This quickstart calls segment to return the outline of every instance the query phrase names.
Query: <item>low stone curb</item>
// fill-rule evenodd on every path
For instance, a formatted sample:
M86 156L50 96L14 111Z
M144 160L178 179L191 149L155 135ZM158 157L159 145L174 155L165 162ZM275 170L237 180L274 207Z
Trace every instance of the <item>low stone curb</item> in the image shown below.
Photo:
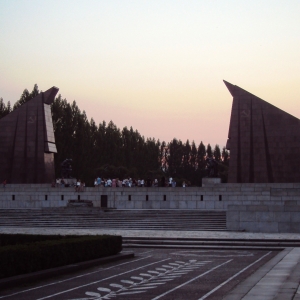
M39 271L6 278L0 280L0 288L6 288L20 284L28 283L33 282L37 280L49 278L53 276L63 275L64 274L77 271L91 267L92 267L106 263L112 262L120 260L134 257L134 252L128 252L101 258L93 260L86 261L75 264Z
M237 246L231 245L233 246L213 245L180 245L176 244L172 245L172 244L167 245L157 244L134 244L129 243L127 244L123 244L123 248L151 248L172 249L196 249L217 250L224 249L229 250L254 250L275 251L281 251L285 249L284 247L280 247L260 246Z

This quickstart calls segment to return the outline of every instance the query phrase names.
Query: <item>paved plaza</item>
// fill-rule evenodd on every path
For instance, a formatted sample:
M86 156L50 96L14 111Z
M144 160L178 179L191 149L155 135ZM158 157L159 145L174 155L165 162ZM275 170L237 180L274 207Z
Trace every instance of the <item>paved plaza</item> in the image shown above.
M290 300L300 300L300 294L299 284L300 278L300 248L286 248L282 251L272 250L237 250L234 246L230 249L188 249L177 248L171 249L151 248L124 248L123 253L130 251L135 252L135 257L90 268L85 270L57 276L30 284L7 289L0 292L0 299L83 299L192 299L261 300L273 299ZM219 239L270 240L300 240L300 234L274 234L237 232L179 231L154 231L91 229L19 228L0 227L0 233L68 234L116 234L128 237L193 238Z
M126 299L222 299L235 285L244 280L254 271L279 253L275 251L239 251L233 250L229 251L219 250L184 250L170 249L166 250L156 249L134 249L135 257L121 262L110 263L83 271L39 282L35 284L20 288L14 288L1 293L0 299L71 299L75 300L84 299L108 299L113 298Z

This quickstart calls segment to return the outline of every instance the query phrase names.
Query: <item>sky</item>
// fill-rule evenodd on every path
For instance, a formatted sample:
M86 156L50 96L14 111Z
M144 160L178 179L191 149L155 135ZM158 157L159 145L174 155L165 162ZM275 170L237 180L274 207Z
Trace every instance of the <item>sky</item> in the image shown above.
M112 121L121 129L126 126L138 130L141 135L168 142L175 138L186 141L224 146L227 140L232 102L232 97L224 84L223 79L248 91L300 119L300 0L216 0L212 1L202 0L151 0L147 1L113 0L0 0L0 97L14 104L26 87L30 92L36 82L42 92L54 86L59 87L59 93L70 102L75 100L80 109L86 112L88 119L93 118L97 124Z

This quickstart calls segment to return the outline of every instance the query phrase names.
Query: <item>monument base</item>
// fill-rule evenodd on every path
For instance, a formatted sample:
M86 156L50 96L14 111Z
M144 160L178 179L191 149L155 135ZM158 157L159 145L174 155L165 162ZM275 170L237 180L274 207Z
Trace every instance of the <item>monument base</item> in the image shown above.
M67 206L68 207L93 207L93 202L90 200L69 200Z
M211 186L217 184L221 184L221 178L202 178L202 187Z

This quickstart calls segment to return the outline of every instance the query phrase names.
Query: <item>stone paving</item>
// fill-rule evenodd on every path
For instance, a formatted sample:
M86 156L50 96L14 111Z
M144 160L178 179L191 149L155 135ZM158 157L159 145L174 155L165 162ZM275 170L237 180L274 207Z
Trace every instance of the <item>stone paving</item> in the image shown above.
M104 234L121 235L124 237L149 237L172 238L199 238L222 239L246 239L244 240L258 239L273 240L271 239L282 240L300 240L300 233L261 233L220 231L174 231L136 230L127 230L105 229L69 229L61 228L63 229L55 228L30 228L0 227L0 233L10 233L39 234L47 234L76 235L91 235Z
M261 299L266 300L270 299L285 300L291 299L296 300L300 300L300 289L299 285L300 277L300 248L287 248L272 259L272 261L256 272L248 279L243 282L234 290L231 293L226 300L242 299L247 300L253 299L257 300ZM0 233L15 233L38 234L57 234L68 235L72 234L79 235L90 234L88 235L103 234L121 235L124 237L149 237L172 238L195 238L220 239L245 239L243 240L259 239L270 240L274 239L281 240L300 240L300 234L288 233L259 233L239 232L183 231L159 231L145 230L141 231L137 230L81 229L65 229L43 228L18 228L0 227ZM243 297L240 290L244 291Z
M182 300L196 300L201 299L220 300L234 288L239 282L243 282L250 275L271 259L277 255L277 251L260 251L221 250L205 250L159 249L134 249L135 257L121 261L91 267L87 269L62 275L56 275L44 280L36 280L26 286L11 285L11 287L0 292L0 299L15 300L49 299L58 300L68 299L77 300L99 300L103 299L150 300L158 299L165 300L171 299Z

